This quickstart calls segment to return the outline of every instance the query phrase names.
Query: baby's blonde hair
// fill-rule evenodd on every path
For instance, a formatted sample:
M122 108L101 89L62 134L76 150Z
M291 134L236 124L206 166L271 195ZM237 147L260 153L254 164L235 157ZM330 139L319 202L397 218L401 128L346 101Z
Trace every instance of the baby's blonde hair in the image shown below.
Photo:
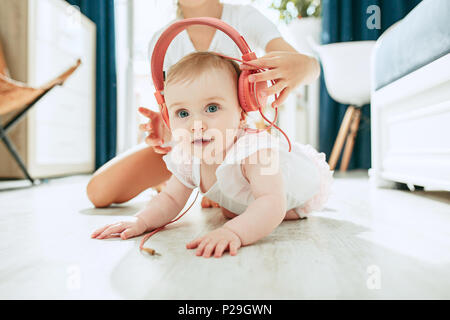
M229 72L235 80L236 93L238 89L238 82L241 71L239 65L233 60L222 57L212 52L202 51L198 51L189 54L185 56L169 68L164 84L165 86L170 83L177 83L181 81L192 81L200 75L207 71L214 69L222 71ZM242 118L245 119L248 113L245 110L242 109Z

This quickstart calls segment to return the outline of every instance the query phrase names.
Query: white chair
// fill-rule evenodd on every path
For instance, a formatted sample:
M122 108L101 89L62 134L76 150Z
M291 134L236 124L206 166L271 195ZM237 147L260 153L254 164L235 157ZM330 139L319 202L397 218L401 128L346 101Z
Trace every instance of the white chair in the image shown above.
M366 104L370 103L370 98L371 88L370 65L372 50L377 41L363 41L343 42L324 45L318 45L310 36L308 40L311 46L318 56L323 66L325 82L329 94L333 99L339 103L349 105L346 111L330 156L329 163L331 170L334 170L346 139L346 144L341 163L340 171L346 171L349 163L358 129L361 116L361 107Z

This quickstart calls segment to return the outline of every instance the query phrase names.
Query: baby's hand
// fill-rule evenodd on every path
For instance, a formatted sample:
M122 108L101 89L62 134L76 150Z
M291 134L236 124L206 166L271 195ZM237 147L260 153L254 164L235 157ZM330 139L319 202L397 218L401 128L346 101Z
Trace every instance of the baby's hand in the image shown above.
M106 239L114 237L119 237L123 240L140 235L146 231L147 227L143 221L137 217L131 217L129 221L121 221L113 224L109 224L105 226L98 229L92 233L91 238L102 239Z
M213 231L202 237L196 239L187 244L186 247L188 249L193 249L198 247L196 254L198 256L209 257L215 251L214 257L221 257L224 251L227 249L229 250L231 255L236 255L238 250L241 246L241 241L238 235L229 229L225 227L221 227Z
M138 109L141 114L145 116L149 119L148 123L139 125L139 129L142 131L147 131L148 135L145 140L146 144L152 147L156 153L162 154L166 154L171 151L171 147L162 147L161 145L165 142L169 142L171 139L171 133L165 124L160 112L155 112L143 107L141 107Z

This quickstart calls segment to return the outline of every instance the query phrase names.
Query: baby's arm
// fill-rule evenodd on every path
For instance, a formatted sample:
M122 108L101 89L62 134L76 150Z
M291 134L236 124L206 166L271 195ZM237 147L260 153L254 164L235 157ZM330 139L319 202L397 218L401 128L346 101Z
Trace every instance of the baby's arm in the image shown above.
M206 257L210 257L213 252L215 257L220 257L225 250L229 250L231 255L235 255L239 247L243 245L247 245L255 242L271 233L283 220L286 213L286 201L283 180L279 166L278 161L263 165L259 159L264 159L260 153L267 153L266 149L254 154L243 163L244 170L251 186L252 192L255 199L248 207L245 212L224 224L224 226L194 240L187 244L188 249L197 249L196 255ZM276 154L272 153L271 160L278 159ZM272 174L266 174L265 170L269 170ZM275 166L275 170L271 169Z
M103 239L119 234L122 239L126 239L131 237L138 236L143 233L157 228L166 224L178 215L185 205L193 190L181 183L173 174L164 189L158 194L152 198L148 204L133 217L129 219L131 221L122 221L114 224L110 224L96 230L91 236L92 238Z
M261 152L267 152L267 150L259 150L256 161L252 161L251 165L248 157L244 163L243 167L250 184L253 195L255 199L247 208L245 212L224 224L224 226L238 235L241 240L241 245L246 245L251 244L261 239L271 233L283 220L286 213L286 199L283 179L279 165L277 164L275 170L269 169L272 165L264 165L258 160L262 158ZM264 170L270 171L270 174L265 174ZM272 156L271 159L273 159L278 156Z
M147 225L147 231L155 229L164 225L176 217L183 208L192 193L193 189L189 188L179 181L179 179L174 175L172 175L164 189L154 197L151 200L146 206L146 207L136 214L135 216L142 220Z

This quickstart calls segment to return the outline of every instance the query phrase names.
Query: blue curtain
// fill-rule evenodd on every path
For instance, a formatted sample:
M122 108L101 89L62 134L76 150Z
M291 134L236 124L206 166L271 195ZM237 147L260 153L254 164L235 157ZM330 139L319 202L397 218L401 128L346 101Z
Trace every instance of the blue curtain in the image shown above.
M116 76L115 34L114 4L114 0L65 0L69 3L78 7L82 13L95 23L97 28L96 69L96 146L95 150L96 158L96 168L98 168L116 155L117 111Z
M352 41L375 40L390 26L408 14L421 0L322 0L322 11L323 15L321 44ZM341 123L347 107L332 100L327 91L322 70L320 81L319 143L319 149L329 157ZM360 125L348 169L367 169L371 168L370 107L367 105L363 107ZM372 5L376 5L380 8L381 18L381 29L368 29L365 22L373 13L366 13L367 8ZM340 159L336 168L340 167Z

